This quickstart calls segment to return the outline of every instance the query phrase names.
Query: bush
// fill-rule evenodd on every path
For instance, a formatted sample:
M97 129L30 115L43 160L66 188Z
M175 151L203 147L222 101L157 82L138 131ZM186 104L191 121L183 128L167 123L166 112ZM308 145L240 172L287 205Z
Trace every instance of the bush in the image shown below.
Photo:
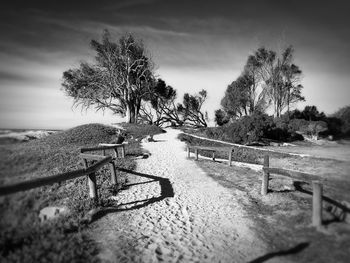
M349 138L350 136L350 105L340 109L329 118L328 119L328 124L330 128L334 133L334 135L336 135Z
M257 114L250 116L245 116L238 120L234 122L221 127L211 128L206 129L206 135L210 138L221 140L229 141L230 142L244 144L262 140L266 134L270 131L273 124L272 118L265 114Z

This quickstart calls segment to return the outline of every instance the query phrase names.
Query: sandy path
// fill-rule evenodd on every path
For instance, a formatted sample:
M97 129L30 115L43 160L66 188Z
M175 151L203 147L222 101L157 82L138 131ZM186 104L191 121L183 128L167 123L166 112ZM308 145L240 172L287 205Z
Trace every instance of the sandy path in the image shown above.
M94 232L101 246L102 251L100 255L102 260L112 262L156 262L160 261L171 262L246 262L264 254L264 249L250 228L251 223L236 200L231 190L227 189L220 185L202 171L193 160L186 159L185 144L176 139L179 131L169 129L166 133L154 137L158 142L143 143L144 149L150 152L151 156L147 159L139 160L136 174L130 176L130 188L119 193L117 197L121 212L108 214L95 223L97 226Z

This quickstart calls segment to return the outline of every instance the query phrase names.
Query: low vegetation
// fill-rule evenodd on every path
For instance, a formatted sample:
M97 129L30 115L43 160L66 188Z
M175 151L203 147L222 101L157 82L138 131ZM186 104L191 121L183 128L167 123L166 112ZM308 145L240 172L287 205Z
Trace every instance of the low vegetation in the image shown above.
M80 178L7 196L0 199L0 208L2 212L0 242L0 262L97 262L97 247L87 234L88 223L84 216L91 209L98 206L110 206L114 204L108 197L115 193L120 187L111 187L109 180L109 170L102 169L98 172L97 181L100 198L98 203L90 201L88 195L85 178ZM96 146L100 143L110 143L115 141L121 132L112 127L98 124L89 124L80 126L66 131L58 132L45 138L23 143L0 145L2 159L0 165L2 183L24 180L28 178L51 175L74 170L81 168L79 161L79 149L83 147ZM128 144L126 151L126 159L117 159L117 166L128 169L135 169L135 162L132 156L141 154L139 139L146 135L161 133L161 129L154 126L144 125L140 126L124 124L122 133L127 136ZM61 216L56 219L39 222L38 212L45 206L67 206L70 212L68 216ZM127 179L125 174L119 173L120 183L125 183Z
M315 106L306 106L303 111L294 110L289 114L285 114L278 118L261 113L255 113L251 115L247 115L240 118L217 127L204 128L191 131L197 134L210 138L240 144L252 144L257 143L268 144L273 141L284 142L291 142L304 139L304 136L311 137L327 137L335 139L345 138L349 136L349 127L350 119L348 114L346 108L341 109L339 112L332 116L328 117L322 112L320 113Z
M263 164L264 156L267 154L266 151L258 150L251 148L241 147L224 143L216 142L198 138L196 138L190 135L184 134L180 134L179 139L189 145L194 146L224 147L228 147L228 146L233 148L232 161L242 162L256 164ZM269 156L276 158L283 158L288 157L288 154L283 153L279 152L269 152ZM218 152L214 154L217 158L228 159L228 154L224 152ZM211 152L201 151L200 154L208 157L212 157ZM202 134L197 134L200 135Z

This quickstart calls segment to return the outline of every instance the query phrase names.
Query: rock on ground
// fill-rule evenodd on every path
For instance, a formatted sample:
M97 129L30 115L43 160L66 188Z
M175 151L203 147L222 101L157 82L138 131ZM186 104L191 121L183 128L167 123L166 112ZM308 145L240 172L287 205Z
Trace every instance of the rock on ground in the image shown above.
M53 219L58 217L59 216L68 214L69 212L68 208L66 207L48 206L50 207L46 207L40 210L39 215L40 221L43 222L43 221Z

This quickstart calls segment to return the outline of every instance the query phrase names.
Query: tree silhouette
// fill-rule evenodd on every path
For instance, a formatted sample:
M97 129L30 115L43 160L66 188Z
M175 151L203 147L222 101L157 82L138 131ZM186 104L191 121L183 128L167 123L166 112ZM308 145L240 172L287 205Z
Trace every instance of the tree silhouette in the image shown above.
M139 119L142 122L159 126L166 124L176 123L178 125L182 125L180 118L176 110L175 100L177 95L176 90L170 86L166 84L164 80L158 79L155 86L152 88L152 92L147 96L141 106Z
M259 74L264 82L264 92L268 100L267 103L273 105L275 114L277 117L281 117L282 112L286 107L289 113L290 105L296 102L305 100L301 93L303 87L300 83L300 78L302 71L293 62L293 58L294 50L292 46L288 46L279 57L275 51L265 49L264 47L258 49L252 58L253 58L258 70Z
M62 86L67 95L73 97L75 105L84 108L94 107L96 111L108 109L115 113L123 116L127 115L127 122L134 123L137 121L142 100L151 92L151 88L154 84L154 78L153 73L154 65L141 40L137 40L132 34L126 34L119 39L118 43L112 42L109 32L105 30L102 37L102 43L95 40L91 40L91 47L96 53L93 63L82 62L78 68L70 69L63 73L63 81Z
M198 94L192 95L185 93L183 99L183 103L177 105L177 111L180 115L182 118L182 122L195 127L207 127L207 123L208 119L207 114L202 112L202 107L207 97L207 91L203 89Z

